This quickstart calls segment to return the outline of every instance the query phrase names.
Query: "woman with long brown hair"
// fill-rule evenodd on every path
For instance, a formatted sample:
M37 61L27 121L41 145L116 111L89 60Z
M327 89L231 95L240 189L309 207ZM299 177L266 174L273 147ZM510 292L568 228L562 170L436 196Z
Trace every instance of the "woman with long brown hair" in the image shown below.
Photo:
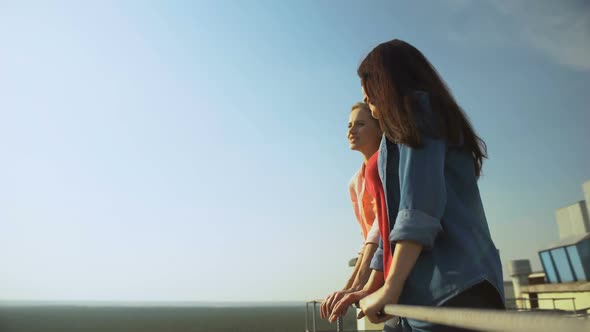
M343 314L350 305L359 301L362 312L373 322L383 322L393 318L382 313L385 304L399 304L502 309L504 305L502 270L498 252L491 238L477 183L486 154L486 144L478 137L469 121L434 68L422 53L410 44L396 39L379 45L369 53L358 68L364 97L384 133L378 156L367 164L367 180L381 181L376 186L382 186L381 199L377 199L378 213L382 211L387 214L380 226L381 238L379 247L371 264L374 271L363 290L346 295L333 309L330 317L331 321ZM459 329L407 319L403 319L404 331L466 331Z

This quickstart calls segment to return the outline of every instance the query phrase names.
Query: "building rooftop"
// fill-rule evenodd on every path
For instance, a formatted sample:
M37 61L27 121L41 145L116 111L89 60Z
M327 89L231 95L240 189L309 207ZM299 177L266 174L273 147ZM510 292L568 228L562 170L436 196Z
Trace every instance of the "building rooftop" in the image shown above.
M578 281L580 282L556 283L548 283L532 285L525 286L521 286L521 292L526 293L540 293L563 292L590 292L590 281Z
M589 239L590 239L590 233L587 233L583 234L579 234L566 237L560 240L546 248L542 249L541 251L549 250L567 246L574 245L584 240Z

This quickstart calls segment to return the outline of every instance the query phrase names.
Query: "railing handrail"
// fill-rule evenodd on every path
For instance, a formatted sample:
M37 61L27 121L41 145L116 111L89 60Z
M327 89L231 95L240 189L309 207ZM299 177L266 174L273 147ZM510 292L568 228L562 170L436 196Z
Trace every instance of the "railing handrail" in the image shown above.
M524 313L522 312L518 313L500 310L465 309L453 308L431 307L403 305L386 305L384 311L386 314L439 324L482 331L497 332L543 332L566 331L590 331L590 320L584 319L569 318L548 314L543 314L531 312Z
M575 297L561 298L532 298L520 297L518 298L506 298L506 301L513 301L520 300L533 301L552 300L558 301L561 300L569 300L569 301L577 299Z
M472 329L480 331L523 332L578 331L590 331L590 319L580 319L553 314L534 312L517 312L501 310L493 310L433 307L404 305L386 305L383 311L387 314L439 324ZM306 303L313 306L315 312L315 305L321 303L323 300L311 300ZM342 321L338 320L337 331L342 331ZM315 331L315 316L314 323L310 332ZM563 300L570 300L575 298L559 298Z

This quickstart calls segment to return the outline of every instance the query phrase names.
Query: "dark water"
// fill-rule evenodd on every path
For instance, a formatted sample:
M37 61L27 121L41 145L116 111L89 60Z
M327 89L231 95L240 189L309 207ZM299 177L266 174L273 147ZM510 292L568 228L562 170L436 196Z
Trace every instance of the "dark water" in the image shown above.
M171 332L176 331L191 332L223 332L227 331L262 332L305 332L305 304L288 306L271 306L199 307L174 307L170 306L154 307L100 307L96 306L58 305L0 306L0 332L6 332L124 332ZM353 311L350 310L345 320L345 327L347 331L355 331L356 323ZM335 325L330 325L318 318L318 329L325 331L336 331Z

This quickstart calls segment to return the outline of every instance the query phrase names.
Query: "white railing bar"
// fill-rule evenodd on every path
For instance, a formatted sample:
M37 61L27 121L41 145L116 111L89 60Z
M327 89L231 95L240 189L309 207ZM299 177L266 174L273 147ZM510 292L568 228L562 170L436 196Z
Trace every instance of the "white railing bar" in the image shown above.
M386 305L384 309L385 314L451 326L471 329L479 331L498 332L544 332L567 331L590 331L590 320L586 319L567 318L556 314L521 312L512 312L500 310L465 309L401 305Z

